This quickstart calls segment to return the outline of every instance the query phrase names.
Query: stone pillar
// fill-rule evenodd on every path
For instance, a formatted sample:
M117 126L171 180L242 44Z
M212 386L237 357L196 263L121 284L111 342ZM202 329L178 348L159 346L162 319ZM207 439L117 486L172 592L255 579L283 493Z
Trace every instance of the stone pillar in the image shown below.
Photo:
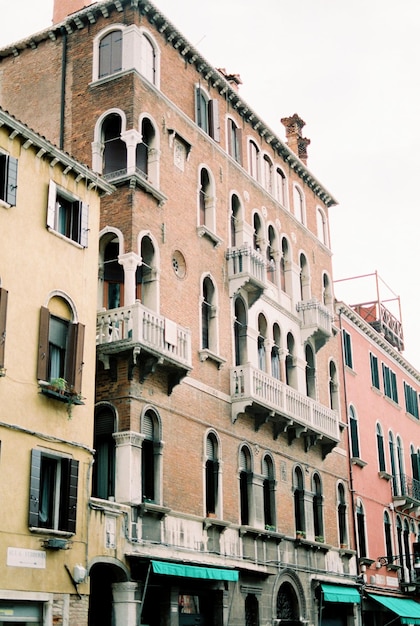
M113 434L116 444L116 464L115 497L117 502L124 504L135 505L141 503L141 452L144 435L130 431L118 432Z
M141 258L135 252L129 252L119 256L117 261L124 267L124 306L129 306L135 303L136 299L136 272L137 268L141 263Z
M133 582L124 582L120 583L112 583L113 606L115 626L137 626L138 622L137 618L139 610L140 602L136 597L136 592L138 588L137 583Z
M136 151L137 145L142 142L142 135L137 129L131 129L121 133L121 139L126 143L127 147L127 175L134 174L136 170Z

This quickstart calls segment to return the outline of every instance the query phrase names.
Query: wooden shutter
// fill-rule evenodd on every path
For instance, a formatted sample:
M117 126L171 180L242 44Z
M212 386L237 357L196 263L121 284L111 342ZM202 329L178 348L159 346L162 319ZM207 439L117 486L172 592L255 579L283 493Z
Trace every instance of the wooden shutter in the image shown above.
M78 323L80 324L69 324L69 332L66 356L65 377L70 388L76 393L81 393L82 374L83 364L83 350L85 330L85 325Z
M49 327L50 313L47 307L41 307L40 318L39 340L38 351L37 374L37 380L48 380L49 347Z
M18 160L10 155L6 160L5 181L5 199L7 203L13 206L16 205L17 185Z
M243 133L242 128L237 127L235 133L236 133L236 137L237 161L240 165L243 165Z
M29 492L29 527L38 527L39 525L40 490L41 462L41 452L34 448L31 453L30 487Z
M81 214L81 222L80 239L80 243L84 248L88 247L88 243L89 223L88 219L89 217L89 206L87 203L81 202L81 208L80 206Z
M215 141L220 142L220 132L219 109L219 104L217 99L213 99L208 102L209 122L209 134Z
M55 229L56 200L57 192L57 186L54 181L50 180L49 187L48 197L47 218L47 227L52 228L50 229Z
M79 461L71 459L66 461L68 462L68 490L66 506L67 515L66 528L62 529L74 533L76 532L77 499L78 481L78 469Z
M0 367L4 367L5 363L5 350L6 328L7 303L8 295L8 291L0 287Z

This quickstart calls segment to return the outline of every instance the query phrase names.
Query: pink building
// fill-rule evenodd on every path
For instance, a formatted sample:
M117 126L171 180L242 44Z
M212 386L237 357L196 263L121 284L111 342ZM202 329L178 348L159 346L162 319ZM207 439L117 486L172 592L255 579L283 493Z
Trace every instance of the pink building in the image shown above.
M404 343L398 297L384 298L384 288L376 274L358 278L371 280L373 298L361 304L348 306L342 302L337 303L338 321L342 335L343 355L343 389L347 411L350 458L350 484L352 491L359 573L363 589L363 624L381 626L399 618L401 623L419 623L420 607L415 601L419 597L420 583L420 524L418 516L420 509L420 434L419 409L420 373L403 358Z

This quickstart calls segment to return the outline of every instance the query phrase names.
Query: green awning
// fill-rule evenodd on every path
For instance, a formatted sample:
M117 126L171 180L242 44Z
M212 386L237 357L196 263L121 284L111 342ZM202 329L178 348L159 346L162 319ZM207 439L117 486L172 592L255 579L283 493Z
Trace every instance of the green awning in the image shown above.
M186 565L182 564L152 560L151 562L153 571L156 574L193 578L197 578L211 580L238 581L239 577L236 570L210 568L206 567Z
M370 598L375 600L394 613L399 616L402 624L411 624L420 625L420 604L409 598L398 598L390 596L372 594L368 594Z
M343 603L355 603L359 604L361 600L359 592L357 588L348 586L327 584L323 583L321 586L324 601L328 602Z

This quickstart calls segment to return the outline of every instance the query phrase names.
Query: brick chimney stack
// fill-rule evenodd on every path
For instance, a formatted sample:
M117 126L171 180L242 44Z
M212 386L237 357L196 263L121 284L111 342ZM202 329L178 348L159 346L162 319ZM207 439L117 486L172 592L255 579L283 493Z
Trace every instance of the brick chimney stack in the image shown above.
M74 13L93 3L91 0L54 0L53 17L53 24L59 23L66 19L66 17L73 13Z
M281 122L284 126L286 130L287 145L299 158L306 166L308 156L307 151L307 147L310 143L310 139L302 137L302 129L305 125L305 123L296 113L290 117L282 118Z

